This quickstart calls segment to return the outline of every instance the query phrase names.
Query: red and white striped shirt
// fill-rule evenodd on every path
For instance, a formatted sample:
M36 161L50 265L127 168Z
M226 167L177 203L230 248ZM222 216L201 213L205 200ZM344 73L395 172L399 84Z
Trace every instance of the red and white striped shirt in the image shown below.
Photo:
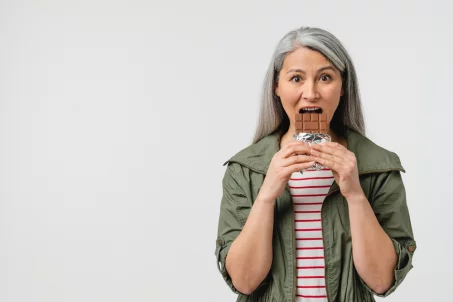
M288 183L293 202L295 214L296 252L297 282L296 301L306 301L327 302L327 296L325 284L325 273L324 250L322 235L321 212L322 204L334 180L331 169L324 169L320 171L306 171L302 174L299 172L293 173Z

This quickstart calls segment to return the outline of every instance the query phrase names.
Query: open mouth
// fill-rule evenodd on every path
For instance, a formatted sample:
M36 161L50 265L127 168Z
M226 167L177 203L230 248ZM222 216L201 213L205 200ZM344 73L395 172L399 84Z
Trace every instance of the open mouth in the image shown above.
M323 112L322 108L318 107L312 107L308 108L303 108L299 110L300 115L301 114L308 113L321 113Z

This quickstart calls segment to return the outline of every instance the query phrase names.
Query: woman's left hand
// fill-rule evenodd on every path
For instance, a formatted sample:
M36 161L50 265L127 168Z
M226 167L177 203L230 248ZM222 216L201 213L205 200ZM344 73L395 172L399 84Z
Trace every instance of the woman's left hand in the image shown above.
M311 144L312 149L311 154L315 157L314 160L320 164L331 169L336 182L339 185L341 193L347 200L356 196L361 196L364 194L360 185L357 166L356 158L354 153L350 151L340 144L332 142L321 144Z

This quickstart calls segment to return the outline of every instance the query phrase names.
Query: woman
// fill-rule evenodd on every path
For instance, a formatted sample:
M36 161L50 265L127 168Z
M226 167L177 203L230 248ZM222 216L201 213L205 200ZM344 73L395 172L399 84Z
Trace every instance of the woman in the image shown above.
M364 124L355 69L347 52L338 39L323 29L304 27L287 33L277 46L266 76L257 131L252 145L239 152L229 160L224 179L216 251L219 269L227 283L238 296L238 301L374 301L373 295L386 296L394 291L412 267L412 259L416 246L413 236L401 174L404 170L397 155L378 146L365 137ZM313 110L327 114L331 142L318 145L310 145L294 140L296 113ZM320 171L299 172L312 166L316 162L326 167Z

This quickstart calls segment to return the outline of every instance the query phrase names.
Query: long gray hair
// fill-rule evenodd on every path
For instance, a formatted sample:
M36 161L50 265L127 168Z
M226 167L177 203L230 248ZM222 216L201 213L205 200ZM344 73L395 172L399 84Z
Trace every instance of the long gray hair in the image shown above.
M277 78L282 68L284 60L288 54L301 47L305 47L317 51L322 54L340 71L342 76L344 93L330 123L330 127L337 135L344 136L347 128L349 128L365 136L365 127L356 72L351 59L347 51L338 39L330 33L319 28L302 27L289 32L281 39L276 48L266 74L263 89L261 100L260 110L257 127L253 141L254 143L266 136L275 132L285 133L288 129L290 123L289 118L283 108L280 99L275 93Z

